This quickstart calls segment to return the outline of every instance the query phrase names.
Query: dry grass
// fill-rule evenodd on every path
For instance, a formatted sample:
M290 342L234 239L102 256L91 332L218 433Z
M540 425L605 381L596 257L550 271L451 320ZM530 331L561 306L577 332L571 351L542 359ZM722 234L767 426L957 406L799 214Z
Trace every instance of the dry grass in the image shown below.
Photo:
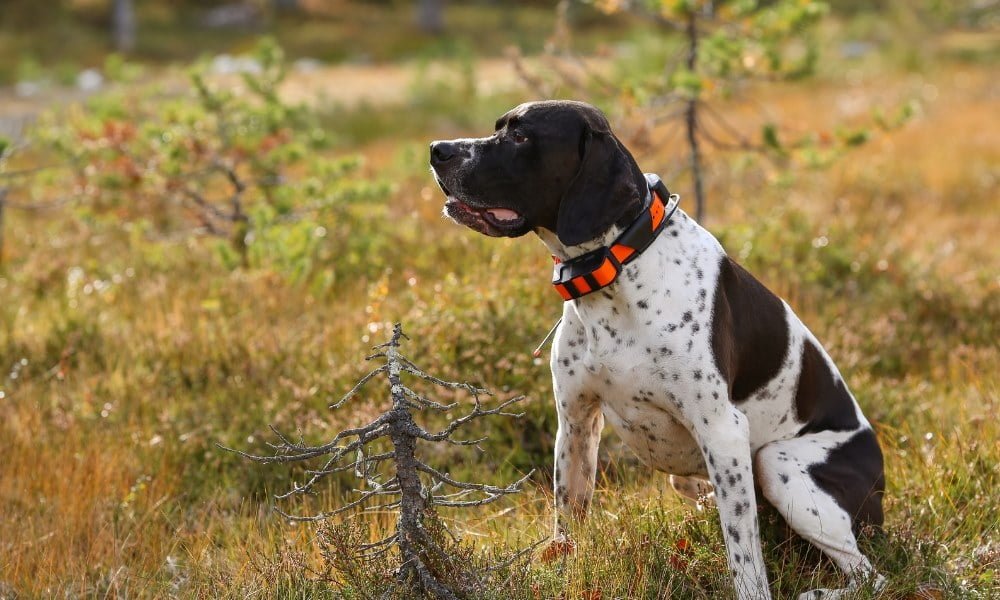
M504 476L536 465L544 473L555 427L549 404L548 369L529 355L560 309L546 285L549 261L536 242L485 240L441 219L439 198L423 168L423 144L379 141L366 148L370 176L387 175L398 183L384 213L386 243L378 257L334 257L302 282L268 270L226 272L199 242L157 243L57 213L34 216L13 212L8 223L7 262L0 271L0 578L27 598L65 595L95 597L306 597L334 594L301 566L319 567L311 529L283 524L267 509L267 496L286 487L293 475L279 468L260 468L216 450L215 443L260 449L269 422L313 440L376 412L380 397L353 411L329 414L324 405L363 370L357 358L386 336L385 324L402 319L415 339L413 356L433 373L529 396L529 416L522 424L493 431L486 456L442 453L429 462ZM850 85L828 79L810 85L762 90L758 100L790 128L822 130L875 106L917 97L923 108L908 126L849 154L828 171L798 173L792 182L718 156L710 224L761 278L790 301L837 358L889 451L888 540L871 550L898 598L931 581L949 597L996 597L1000 434L997 424L1000 295L997 196L1000 154L994 112L999 88L990 66L942 63L920 75L881 71L864 72ZM647 473L610 437L593 521L579 533L580 551L563 566L535 566L507 597L583 597L599 588L604 597L724 598L726 571L712 514L694 514L671 497L663 476ZM480 547L523 543L546 532L551 517L547 492L543 483L497 509L458 518L452 525ZM834 576L816 558L777 537L768 539L771 576L785 595ZM681 160L675 150L662 148L639 157L648 170L668 171ZM311 507L341 502L344 491L333 485ZM833 277L836 250L859 265ZM695 543L694 554L679 554L674 545L682 537ZM733 119L752 125L756 113L736 110ZM391 516L372 517L373 537ZM810 244L827 235L825 250Z

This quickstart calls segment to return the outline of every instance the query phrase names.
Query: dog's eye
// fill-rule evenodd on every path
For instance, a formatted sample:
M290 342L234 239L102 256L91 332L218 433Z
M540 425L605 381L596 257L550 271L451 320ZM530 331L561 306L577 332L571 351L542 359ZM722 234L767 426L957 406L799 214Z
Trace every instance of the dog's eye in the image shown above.
M527 137L521 133L515 132L512 136L513 141L517 144L522 144L528 141Z

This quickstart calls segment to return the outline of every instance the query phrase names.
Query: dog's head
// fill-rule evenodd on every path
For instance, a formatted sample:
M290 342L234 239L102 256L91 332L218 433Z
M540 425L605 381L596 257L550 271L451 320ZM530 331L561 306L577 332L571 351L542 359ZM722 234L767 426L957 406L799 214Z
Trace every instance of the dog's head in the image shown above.
M445 213L456 221L486 235L516 237L541 228L555 232L564 245L573 246L593 239L605 232L627 212L634 212L646 198L646 181L635 160L613 134L606 118L598 109L585 103L570 101L546 101L522 104L497 119L494 134L489 137L432 142L430 149L432 170L439 185L446 195Z

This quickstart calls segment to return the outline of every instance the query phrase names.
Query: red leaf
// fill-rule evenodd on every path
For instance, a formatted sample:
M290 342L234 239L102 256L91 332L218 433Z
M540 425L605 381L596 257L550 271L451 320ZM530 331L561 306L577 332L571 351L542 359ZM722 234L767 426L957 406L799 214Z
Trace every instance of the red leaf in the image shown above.
M575 550L576 544L571 540L566 538L564 539L555 539L544 549L540 557L541 562L548 564L565 556L572 554Z

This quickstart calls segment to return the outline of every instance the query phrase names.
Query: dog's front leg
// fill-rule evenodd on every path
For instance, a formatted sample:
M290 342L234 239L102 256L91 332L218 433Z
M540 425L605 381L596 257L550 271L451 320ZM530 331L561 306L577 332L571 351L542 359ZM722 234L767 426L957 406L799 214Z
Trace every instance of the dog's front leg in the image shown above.
M694 429L703 454L711 481L715 487L715 499L721 522L729 566L733 575L737 598L741 600L767 600L771 599L761 546L754 488L748 422L746 417L734 407L728 406L713 415L700 417Z
M604 421L598 399L581 391L569 399L558 389L556 399L557 406L558 428L556 439L553 483L556 510L555 531L557 538L565 535L569 518L582 519L587 514L594 491L599 443Z

